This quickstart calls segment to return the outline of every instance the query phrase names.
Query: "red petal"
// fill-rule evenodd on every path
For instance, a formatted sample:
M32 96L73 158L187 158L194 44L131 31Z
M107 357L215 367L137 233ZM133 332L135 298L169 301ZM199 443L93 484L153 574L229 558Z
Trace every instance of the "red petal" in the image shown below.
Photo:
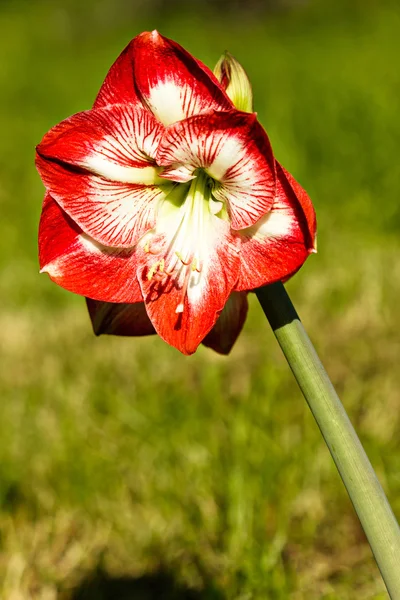
M281 280L286 280L300 268L310 252L314 251L314 244L316 221L311 201L301 186L277 162L277 174L278 178L277 193L273 209L254 226L240 233L241 241L241 265L239 279L235 290L249 290Z
M62 164L44 159L38 155L36 161L37 166L43 181L49 193L65 211L85 233L98 242L106 246L120 248L132 248L141 236L154 226L159 203L165 196L164 192L156 186L146 186L108 181L101 177L84 172L67 168Z
M135 85L139 95L142 100L160 121L166 125L193 115L202 113L212 110L230 110L233 105L212 72L177 43L160 35L157 31L143 33L135 38L131 44L130 54L133 66Z
M141 102L134 84L133 63L133 59L135 39L133 39L119 56L110 69L94 103L94 108L98 108L116 104L141 104Z
M156 332L148 316L143 302L132 303L116 303L102 302L86 298L87 305L92 324L95 335L108 334L122 336L143 336L157 333Z
M247 292L233 292L230 296L223 310L214 326L204 339L202 343L207 346L222 354L229 354L243 327L247 314L248 309Z
M276 161L277 167L277 171L281 170L294 194L296 195L297 200L300 205L306 221L303 225L305 230L305 242L310 253L316 251L316 238L317 226L315 210L311 200L306 192L302 187L286 169ZM306 230L309 232L307 236Z
M173 240L167 235L158 236L157 245L160 249L158 255L142 253L142 258L145 266L138 269L138 277L149 316L158 334L168 343L174 346L185 354L192 354L206 335L214 325L219 314L223 308L237 280L239 267L238 240L230 233L228 223L208 213L209 219L203 230L208 237L203 242L207 248L207 256L202 255L201 273L192 270L191 266L181 266L176 276L164 272L158 277L151 276L160 257L167 256L165 263L169 264L168 252L173 252Z
M213 195L216 200L226 203L233 229L238 230L251 226L270 210L273 205L276 187L275 163L268 137L253 115L237 111L230 111L192 117L174 124L168 127L159 147L156 158L157 164L168 168L160 176L169 178L169 167L173 176L181 164L187 168L181 170L183 175L189 173L187 166L191 165L193 171L201 166L215 181Z
M141 292L136 279L136 257L132 252L101 247L85 235L51 197L48 193L44 201L39 230L39 259L42 272L47 272L52 280L69 291L88 296L101 300L120 302L137 302L143 300Z

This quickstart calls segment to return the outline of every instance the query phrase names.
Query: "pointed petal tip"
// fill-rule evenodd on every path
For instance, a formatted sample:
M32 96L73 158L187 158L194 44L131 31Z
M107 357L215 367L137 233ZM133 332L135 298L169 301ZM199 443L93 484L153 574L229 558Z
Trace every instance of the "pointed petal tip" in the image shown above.
M39 274L46 274L52 279L58 275L57 269L55 263L52 261L47 263L42 267L40 267Z
M104 334L104 330L100 328L95 328L95 326L93 322L92 324L93 334L97 337L98 337Z
M158 32L159 31L155 29L151 31L145 31L141 33L135 38L134 38L133 42L136 40L141 39L141 40L156 44L161 42L162 43L164 39L162 35Z
M315 255L318 251L317 245L318 247L317 240L317 233L315 233L313 241L313 245L310 251L311 253L315 253Z
M35 146L35 164L37 169L39 169L38 162L45 157L43 149L44 141L44 137L41 142Z

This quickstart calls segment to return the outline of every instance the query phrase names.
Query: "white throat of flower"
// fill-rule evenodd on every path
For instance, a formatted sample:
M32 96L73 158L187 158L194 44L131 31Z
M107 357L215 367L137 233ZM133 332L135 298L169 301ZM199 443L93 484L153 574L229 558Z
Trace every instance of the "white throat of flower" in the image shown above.
M183 313L186 294L193 303L201 296L202 289L205 282L204 272L212 259L213 241L215 234L212 221L217 213L221 213L220 217L224 217L223 203L214 199L212 195L213 180L201 168L195 171L195 176L189 183L177 184L169 195L165 199L158 215L156 228L143 239L141 244L147 253L154 255L154 262L149 262L150 266L147 273L148 280L156 280L166 284L168 279L180 292L180 299L176 308L176 313ZM164 242L162 250L157 249L157 240L158 234L162 234Z

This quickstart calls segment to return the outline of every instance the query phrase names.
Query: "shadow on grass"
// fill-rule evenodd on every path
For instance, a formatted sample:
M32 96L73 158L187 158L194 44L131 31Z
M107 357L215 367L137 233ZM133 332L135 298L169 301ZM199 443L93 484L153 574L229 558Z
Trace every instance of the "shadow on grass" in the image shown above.
M68 596L68 600L224 600L223 594L211 585L199 590L193 590L178 583L171 573L162 571L136 578L132 577L112 577L100 570L86 579Z

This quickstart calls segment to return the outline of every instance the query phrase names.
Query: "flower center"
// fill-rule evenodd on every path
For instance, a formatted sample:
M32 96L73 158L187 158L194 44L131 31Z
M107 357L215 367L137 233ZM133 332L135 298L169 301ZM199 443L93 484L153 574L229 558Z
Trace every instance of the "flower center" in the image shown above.
M144 250L158 258L150 266L147 273L148 280L158 280L165 284L168 279L172 281L174 286L180 290L180 299L176 308L177 313L183 313L186 295L195 296L202 286L202 279L201 275L205 260L209 258L209 238L212 228L210 221L216 213L221 211L222 203L216 200L212 196L213 181L203 169L197 169L191 182L177 185L165 200L158 217L156 229L151 239L144 244ZM161 234L162 248L157 249L159 236Z

